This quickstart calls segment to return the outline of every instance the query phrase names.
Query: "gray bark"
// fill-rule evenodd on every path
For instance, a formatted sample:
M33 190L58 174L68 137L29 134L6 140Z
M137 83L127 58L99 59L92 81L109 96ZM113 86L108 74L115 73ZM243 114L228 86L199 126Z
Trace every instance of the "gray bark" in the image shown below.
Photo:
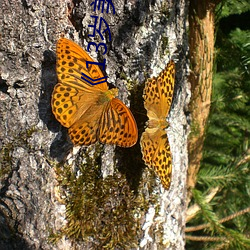
M143 132L147 115L143 108L142 91L146 78L159 74L171 57L176 63L176 80L174 98L169 118L170 126L167 131L173 157L173 167L172 182L169 192L163 189L158 178L142 163L139 144L129 150L98 144L88 147L74 148L68 139L66 129L61 127L52 114L50 103L52 90L57 81L55 65L55 45L62 33L85 48L88 42L93 41L87 35L91 32L87 26L92 22L91 15L95 15L90 4L93 0L83 1L66 1L0 0L0 120L0 200L0 249L102 249L105 245L115 249L184 249L185 241L184 237L186 201L187 144L188 126L185 112L189 99L190 88L187 82L187 55L188 51L186 26L187 18L187 2L183 0L145 0L121 0L113 1L116 9L116 15L104 14L105 19L109 25L112 33L112 42L107 42L109 51L105 56L107 63L107 75L110 83L119 88L119 96L125 103L130 105L138 124L139 135ZM68 235L64 236L54 243L48 240L52 232L59 232L66 223L66 207L71 193L59 180L58 169L62 170L68 166L76 176L80 174L79 165L87 162L90 167L101 170L100 179L104 178L114 185L109 188L111 195L99 209L113 203L114 208L123 201L126 205L124 213L129 214L134 228L120 236L122 243L110 244L120 240L113 235L103 243L98 232L80 240ZM104 224L115 231L120 229L119 221L112 216ZM126 75L126 82L121 76L121 71ZM123 229L128 231L129 225L125 225ZM134 202L138 197L144 201ZM126 201L131 194L134 198ZM91 55L96 58L96 54Z

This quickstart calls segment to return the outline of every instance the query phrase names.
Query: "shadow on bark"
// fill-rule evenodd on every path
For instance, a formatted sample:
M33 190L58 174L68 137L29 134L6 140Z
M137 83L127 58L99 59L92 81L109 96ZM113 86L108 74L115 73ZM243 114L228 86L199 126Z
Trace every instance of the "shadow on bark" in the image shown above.
M131 92L131 103L130 108L136 120L138 128L138 141L135 146L130 148L124 149L117 147L116 149L116 153L119 159L119 170L121 173L126 175L126 178L130 186L130 188L136 192L138 191L139 184L141 180L143 171L144 171L145 167L142 157L140 146L140 140L142 132L144 131L145 123L147 120L146 111L143 105L142 95L144 87L144 85L137 85Z
M52 143L50 149L50 156L57 159L60 162L66 157L73 145L70 140L68 136L67 129L61 126L54 116L52 112L51 105L51 97L53 89L57 82L56 67L56 57L55 53L49 50L47 50L43 53L44 59L42 63L41 85L41 89L39 102L38 106L39 112L39 116L44 123L50 131L55 133L60 131Z
M29 250L34 249L26 242L22 236L17 234L17 229L16 229L18 225L15 225L16 222L13 221L13 225L11 225L9 224L10 220L10 217L6 218L4 214L0 210L0 249L5 250L18 250L22 249Z

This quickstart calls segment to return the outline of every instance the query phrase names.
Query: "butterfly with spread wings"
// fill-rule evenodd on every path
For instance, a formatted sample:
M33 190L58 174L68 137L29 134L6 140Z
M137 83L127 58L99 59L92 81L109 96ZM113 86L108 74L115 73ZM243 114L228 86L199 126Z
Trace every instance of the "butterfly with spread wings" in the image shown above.
M92 83L99 79L105 79L98 65L89 63L94 61L82 48L72 41L65 38L58 39L56 51L57 57L56 71L57 69L58 82L54 88L52 96L52 110L56 118L64 127L68 128L68 132L72 142L76 145L90 145L98 141L107 144L114 144L123 147L131 147L137 142L138 136L137 126L134 118L130 110L116 97L118 94L118 88L109 89L106 81L99 81L99 84L93 84L85 79L92 79ZM86 78L81 78L83 74Z
M140 144L144 162L148 167L152 167L156 172L160 178L162 184L165 189L169 189L171 181L172 165L172 161L170 147L167 135L165 130L168 126L166 119L170 109L173 95L175 75L175 65L173 61L170 61L167 65L165 69L160 73L158 77L154 77L146 81L144 90L143 94L144 102L144 106L147 111L147 115L149 119L147 123L147 127L143 133L141 137Z

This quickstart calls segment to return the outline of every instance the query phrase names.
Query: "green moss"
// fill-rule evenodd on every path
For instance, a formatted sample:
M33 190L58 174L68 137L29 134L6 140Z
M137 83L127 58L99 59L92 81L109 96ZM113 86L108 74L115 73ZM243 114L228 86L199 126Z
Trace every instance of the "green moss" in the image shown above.
M133 90L135 87L136 86L138 85L138 80L127 80L127 87L129 91Z
M136 80L132 80L127 77L124 71L123 70L120 74L120 79L121 79L126 81L126 85L128 90L132 90L134 87L138 85L138 81Z
M169 54L168 46L169 42L168 37L167 37L163 35L162 34L161 41L161 53L162 55Z
M127 81L128 79L124 71L123 70L120 74L120 78Z
M22 134L23 139L27 139L31 137L33 133L38 131L38 129L34 126L32 126L32 127L28 129L23 133Z
M124 174L119 173L118 171L104 179L101 176L100 168L95 160L93 163L93 159L87 159L87 164L79 164L77 174L73 172L70 166L66 165L56 167L59 185L63 188L64 201L66 205L66 217L68 224L64 227L59 232L51 234L51 241L58 241L63 235L77 241L83 241L101 249L112 249L117 248L122 249L126 249L138 246L138 242L140 238L140 218L148 208L150 201L143 196L141 191L136 195L129 185Z
M11 157L13 150L17 147L21 147L30 148L27 140L28 140L36 130L34 127L31 128L19 134L14 136L13 141L3 145L4 146L0 149L0 180L3 181L1 178L8 178L8 177L12 170L12 157Z
M170 11L169 6L167 2L168 1L163 1L162 6L161 4L160 12L161 16L165 16L163 17L168 18L169 14Z
M0 151L0 176L1 182L3 177L4 179L4 176L10 175L9 174L11 171L11 153L13 149L12 150L12 146L9 142L9 144L3 147Z

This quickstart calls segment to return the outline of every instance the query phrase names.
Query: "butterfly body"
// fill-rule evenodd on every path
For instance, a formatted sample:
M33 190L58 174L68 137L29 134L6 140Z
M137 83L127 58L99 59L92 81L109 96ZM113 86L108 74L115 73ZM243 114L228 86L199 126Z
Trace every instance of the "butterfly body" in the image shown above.
M64 38L60 38L57 44L57 73L59 82L55 87L52 96L52 110L57 120L64 126L68 128L70 138L75 145L90 145L98 141L109 144L114 144L123 147L131 147L136 143L138 136L137 128L135 120L130 110L116 97L118 94L118 88L109 89L105 81L97 85L93 85L81 78L82 73L94 80L99 79L104 77L100 69L97 65L93 64L86 65L87 62L93 62L93 60L83 49L73 42Z
M169 124L166 120L167 119L162 118L164 119L150 119L147 123L147 128L150 129L156 129L161 128L159 129L164 129L168 128Z
M110 90L108 90L106 91L101 94L98 99L98 103L103 104L110 101L118 95L118 89L114 88Z
M175 71L174 62L170 61L164 70L160 73L158 77L153 77L152 79L148 79L145 85L143 96L144 100L144 106L147 111L147 115L149 119L147 123L147 127L142 134L140 142L143 158L144 161L147 166L153 168L159 176L162 184L164 188L169 189L171 181L172 165L172 161L169 142L168 143L168 138L165 130L169 125L166 119L171 105L174 87L174 79Z

